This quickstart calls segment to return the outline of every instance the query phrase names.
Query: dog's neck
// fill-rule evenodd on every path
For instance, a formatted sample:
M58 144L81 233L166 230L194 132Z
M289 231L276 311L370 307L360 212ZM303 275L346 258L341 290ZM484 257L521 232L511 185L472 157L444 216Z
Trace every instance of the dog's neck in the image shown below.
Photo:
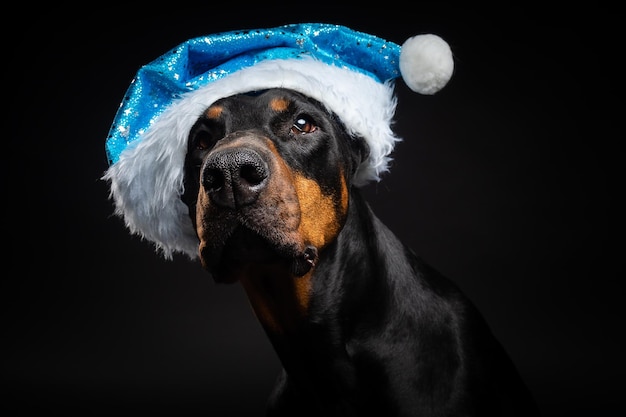
M339 393L348 398L351 393L356 392L356 367L352 360L352 343L378 323L382 325L396 308L393 304L393 282L398 273L408 275L407 268L412 268L402 259L390 259L388 254L398 250L388 248L402 244L375 216L358 190L352 190L347 221L335 241L321 251L318 264L308 273L301 277L290 276L286 269L277 268L272 271L264 271L265 275L255 274L241 280L257 317L265 329L269 339L290 379L297 380L300 387L313 393L320 398L333 398ZM389 270L384 277L374 271Z

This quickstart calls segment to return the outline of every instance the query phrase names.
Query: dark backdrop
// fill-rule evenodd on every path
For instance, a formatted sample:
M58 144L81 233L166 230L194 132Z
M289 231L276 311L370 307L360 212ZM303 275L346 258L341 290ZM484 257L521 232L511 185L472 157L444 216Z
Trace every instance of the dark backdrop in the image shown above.
M239 286L216 286L198 265L179 256L172 261L160 260L149 244L129 235L112 211L106 184L99 179L107 167L103 143L119 103L137 69L188 38L221 31L272 26L303 21L339 23L400 43L419 32L437 33L450 43L456 59L455 75L446 88L435 96L418 96L397 81L399 102L395 129L404 140L396 148L392 170L380 183L365 188L376 213L412 248L457 283L473 299L518 366L546 416L602 415L623 403L624 355L621 281L624 275L617 203L624 190L616 176L623 171L616 126L624 117L611 109L624 108L616 89L618 73L614 11L598 7L547 14L540 10L487 10L375 8L324 8L301 2L259 11L234 4L231 10L183 5L152 17L117 9L74 11L72 19L40 9L41 20L16 15L17 31L5 38L5 132L10 145L2 168L5 193L2 233L5 238L3 286L2 392L9 398L2 405L25 413L86 415L141 413L157 415L260 415L280 366Z

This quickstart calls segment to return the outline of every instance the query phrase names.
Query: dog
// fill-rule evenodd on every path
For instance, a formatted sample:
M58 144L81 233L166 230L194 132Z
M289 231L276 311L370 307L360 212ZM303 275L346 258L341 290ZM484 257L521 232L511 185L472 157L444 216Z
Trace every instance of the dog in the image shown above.
M283 367L267 405L267 416L531 416L540 415L532 396L512 362L479 312L453 283L423 261L377 218L353 180L360 163L369 155L367 142L348 133L341 120L315 99L286 88L271 88L222 98L210 105L190 130L185 160L183 200L198 238L200 263L219 284L240 282Z

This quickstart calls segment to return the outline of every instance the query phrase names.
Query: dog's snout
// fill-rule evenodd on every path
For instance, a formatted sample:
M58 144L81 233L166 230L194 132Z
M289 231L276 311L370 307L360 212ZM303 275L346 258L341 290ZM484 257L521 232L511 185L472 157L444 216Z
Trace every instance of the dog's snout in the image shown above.
M233 209L254 203L265 186L269 175L268 166L259 153L252 149L239 148L221 150L209 156L203 165L201 183L213 203L219 206Z

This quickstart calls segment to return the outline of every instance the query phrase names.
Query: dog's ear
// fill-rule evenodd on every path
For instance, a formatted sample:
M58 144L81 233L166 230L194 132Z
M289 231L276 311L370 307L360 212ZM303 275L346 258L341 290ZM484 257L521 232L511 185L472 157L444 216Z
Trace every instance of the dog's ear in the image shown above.
M338 141L339 145L339 148L343 155L349 155L350 159L346 161L349 165L350 178L353 178L361 165L368 160L371 151L367 141L365 138L353 132L349 132L343 121L339 118L337 114L331 112L330 116L334 123L337 134L337 136L342 139Z
M356 159L355 164L354 170L356 170L360 164L364 162L369 158L370 154L370 148L365 139L361 137L355 137L351 142L354 154Z
M348 142L350 148L348 153L351 159L350 162L350 168L351 177L354 177L359 167L363 163L369 158L370 152L370 148L367 142L363 137L357 136L350 136Z

